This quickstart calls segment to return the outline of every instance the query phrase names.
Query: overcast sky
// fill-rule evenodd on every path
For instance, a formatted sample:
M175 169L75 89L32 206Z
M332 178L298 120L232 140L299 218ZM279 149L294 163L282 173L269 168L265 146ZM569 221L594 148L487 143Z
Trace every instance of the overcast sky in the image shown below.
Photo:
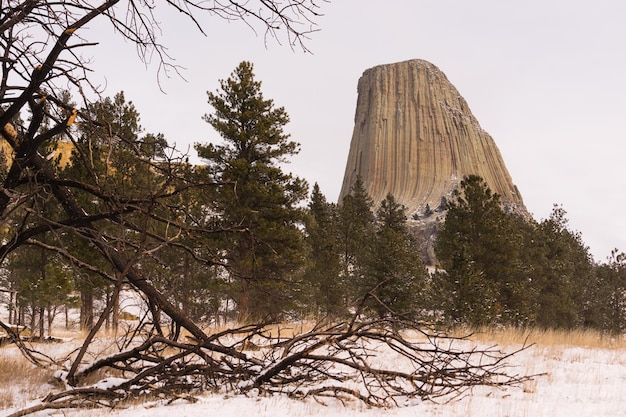
M186 149L195 143L219 140L201 116L211 110L206 102L206 91L216 91L219 79L226 79L242 59L252 61L266 97L285 107L292 119L286 130L303 146L301 152L287 168L312 183L318 182L329 201L336 201L340 190L354 122L357 81L365 69L378 65L417 58L428 60L440 68L460 92L483 127L493 137L528 209L538 221L549 216L554 203L562 204L568 214L571 229L581 232L595 259L603 262L614 247L626 252L626 163L626 3L622 0L530 0L524 1L484 0L339 0L322 4L323 17L318 20L320 30L306 43L312 54L265 39L241 23L208 18L206 38L178 15L162 14L162 40L178 64L186 68L181 77L161 78L162 93L158 88L156 63L142 65L133 47L104 31L101 45L89 51L95 62L96 74L107 86L107 96L124 89L127 98L135 103L146 131L164 133L169 142Z

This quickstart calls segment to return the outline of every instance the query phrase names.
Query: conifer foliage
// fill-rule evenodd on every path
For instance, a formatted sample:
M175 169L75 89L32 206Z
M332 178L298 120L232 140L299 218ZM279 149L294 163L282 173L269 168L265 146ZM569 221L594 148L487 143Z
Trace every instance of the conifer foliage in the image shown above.
M341 267L340 276L347 304L355 308L361 308L362 313L380 317L404 315L415 318L425 305L426 270L420 258L420 251L407 225L406 208L395 201L393 195L388 195L378 206L375 212L373 203L366 191L362 179L358 176L349 194L345 197L338 209L336 224L338 235Z
M433 309L439 311L445 322L477 326L498 324L538 326L544 328L558 328L591 327L616 333L624 328L626 305L623 301L625 292L623 266L625 257L614 251L608 264L595 264L579 233L570 231L564 208L556 205L548 219L536 222L503 210L497 195L493 194L481 177L469 176L463 179L450 204L445 223L439 229L435 248L440 268L433 277L432 284Z
M376 215L375 232L370 247L370 252L365 265L365 289L369 291L371 308L381 317L392 315L406 315L415 318L425 305L425 285L427 280L426 270L419 257L420 251L407 226L406 208L398 203L390 193L381 203Z
M350 303L363 298L367 292L372 289L367 282L365 267L367 257L371 252L369 248L372 242L374 234L374 224L373 201L367 193L361 178L358 176L351 188L351 192L343 200L339 209L338 217L339 237L341 254L342 270L341 278L347 290L347 297Z
M303 222L304 212L296 206L306 197L307 186L305 181L283 171L279 164L299 152L299 144L290 140L284 128L290 119L284 108L275 106L273 100L263 98L260 82L255 80L252 63L241 62L228 79L220 81L220 91L208 93L208 102L215 111L203 117L223 139L222 143L196 144L197 154L207 162L206 175L222 184L212 204L221 222L227 227L238 226L242 229L239 234L223 236L224 253L231 277L239 287L237 301L240 317L244 319L277 314L286 309L294 302L295 287L294 274L303 264L303 238L298 226Z
M317 182L313 188L310 199L306 221L306 242L309 248L310 254L304 278L309 290L310 309L317 315L332 317L339 317L345 314L346 310L345 298L347 289L345 283L341 278L342 265L341 260L341 246L338 233L339 229L337 214L337 206L328 202L326 198L322 193Z
M454 199L450 204L445 223L438 232L435 250L441 266L445 272L436 274L435 284L438 289L437 294L449 320L465 322L475 325L484 325L492 322L504 311L502 287L506 279L503 273L510 269L511 263L515 261L511 256L515 246L508 228L508 218L501 208L499 196L492 193L482 178L474 175L464 178L459 189L455 190Z

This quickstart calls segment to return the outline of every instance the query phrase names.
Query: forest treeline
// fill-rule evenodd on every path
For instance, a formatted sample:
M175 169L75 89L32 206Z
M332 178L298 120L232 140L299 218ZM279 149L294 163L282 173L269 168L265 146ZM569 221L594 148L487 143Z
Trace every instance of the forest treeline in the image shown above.
M390 195L383 201L373 202L359 179L340 204L329 203L316 183L310 193L307 181L284 171L285 164L300 148L284 130L290 119L285 109L264 98L251 64L243 61L208 99L211 110L203 118L222 139L194 145L202 164L192 164L183 159L173 163L165 136L143 132L138 111L122 92L81 109L82 119L90 122L72 124L72 154L68 163L56 153L61 136L50 136L46 145L57 172L58 184L72 189L74 198L88 215L74 223L66 218L53 185L42 191L32 181L21 184L26 200L7 212L2 225L4 265L0 278L11 323L26 325L43 336L56 317L72 308L80 309L80 327L90 329L98 318L113 327L131 314L120 309L125 269L111 252L104 261L97 247L102 242L127 255L128 269L136 268L167 300L194 321L213 322L315 317L342 318L357 314L382 317L394 315L446 325L504 325L564 328L587 327L620 334L626 327L626 255L615 250L605 263L595 263L579 233L569 230L565 210L556 205L548 219L537 221L504 210L498 198L478 176L466 176L447 204L446 220L438 228L435 249L438 266L429 272L421 259L421 248L404 208ZM158 318L160 306L146 299L146 311ZM87 231L98 224L98 241Z

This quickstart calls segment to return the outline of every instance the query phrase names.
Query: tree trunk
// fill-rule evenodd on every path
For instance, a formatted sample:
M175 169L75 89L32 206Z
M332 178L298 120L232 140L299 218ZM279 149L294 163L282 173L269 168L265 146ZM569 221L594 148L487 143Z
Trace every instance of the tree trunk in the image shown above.
M112 295L113 299L112 298L111 319L111 329L113 332L113 334L117 334L119 323L119 291L114 290Z
M250 318L250 281L254 276L254 269L252 256L253 244L248 236L243 235L239 239L237 251L237 260L238 278L240 281L240 291L238 303L239 317L239 322L244 323Z
M108 331L110 330L111 322L111 313L112 309L105 315L105 319L104 326L105 330ZM107 304L111 304L111 306L113 301L112 297L112 294L107 293L106 292L105 297Z
M45 337L45 310L43 307L39 307L41 308L38 308L39 320L38 324L39 326L39 337L42 341Z
M36 331L37 325L36 318L37 320L37 311L35 306L31 304L30 309L30 321L29 328L31 337L32 336L34 336Z
M48 337L52 337L52 332L53 322L55 318L57 311L57 306L49 305L48 305L46 309L47 310L48 336Z
M241 290L239 296L238 309L239 313L238 318L240 323L246 322L249 316L249 284L247 279L241 279Z
M19 315L16 324L22 326L24 326L26 321L25 317L26 315L25 307L21 305L19 307Z
M8 320L9 324L17 324L17 313L15 300L16 298L16 292L15 292L11 289L10 288L9 313L9 318Z
M94 301L93 292L92 288L87 283L83 283L83 287L80 294L81 298L80 325L80 330L91 330L93 327L94 318L93 311L93 305Z

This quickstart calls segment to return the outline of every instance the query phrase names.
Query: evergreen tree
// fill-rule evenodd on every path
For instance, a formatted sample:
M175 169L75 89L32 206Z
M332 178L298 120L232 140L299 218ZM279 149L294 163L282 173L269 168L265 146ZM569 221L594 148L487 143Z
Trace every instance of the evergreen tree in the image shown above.
M50 187L43 186L36 181L29 183L24 181L20 193L29 198L24 198L26 204L9 211L3 220L2 239L5 243L13 231L33 229L41 218L50 222L39 230L49 230L54 232L31 237L28 243L9 253L7 266L9 286L16 294L14 301L19 312L20 324L26 324L26 314L30 316L30 325L32 334L44 338L46 320L49 331L58 309L70 301L73 289L71 275L59 256L45 246L65 245L66 234L55 229L54 223L62 220L62 208L54 201ZM42 152L48 155L53 154L59 139L58 135L48 136L41 144ZM38 130L39 135L45 136L49 129L49 118L40 115L36 116L31 113L30 119L41 116L43 120ZM0 177L4 178L7 173L7 160L3 150L0 159ZM58 170L59 158L50 160L53 169ZM62 101L69 102L69 94L64 91L61 95ZM42 107L49 111L48 103L42 101ZM19 118L15 118L14 123L23 123ZM11 159L16 158L14 153Z
M420 251L408 229L405 207L396 202L390 193L381 203L376 216L376 230L366 263L365 272L365 285L364 290L369 291L375 299L370 305L378 315L382 317L391 314L411 315L414 317L425 304L423 299L425 282L427 277L425 268L420 259Z
M73 284L71 272L55 254L39 247L26 247L11 254L7 267L9 272L8 277L10 287L17 292L17 307L21 312L22 324L26 324L26 314L31 318L28 323L32 335L37 335L41 338L45 337L46 323L49 337L52 325L60 307L65 306L72 301Z
M291 140L283 129L290 119L283 107L275 107L273 100L265 99L261 91L261 83L255 80L251 62L241 62L228 79L220 81L220 91L208 94L208 101L215 111L203 118L223 137L223 144L196 145L199 156L207 162L209 174L217 181L225 184L217 193L215 207L225 227L239 226L242 232L224 237L223 246L231 277L240 285L236 301L241 319L278 314L291 306L298 291L294 280L295 274L303 265L303 237L299 227L303 220L303 211L296 206L306 197L307 186L304 180L283 172L279 164L286 161L287 157L298 153L299 145Z
M89 106L84 112L89 115L90 123L81 123L78 128L78 136L70 163L61 173L61 177L86 183L95 182L106 194L115 196L120 202L131 201L133 197L149 195L162 184L156 160L162 156L166 142L162 135L143 134L139 113L132 102L127 100L121 91L112 98L107 97ZM108 240L115 239L120 250L126 249L128 253L137 252L137 259L151 232L151 222L139 210L134 213L120 213L116 215L116 220L107 227ZM93 325L94 309L97 301L115 296L112 282L107 282L101 275L82 269L76 273L76 286L81 295L81 327L88 329ZM91 245L74 244L74 239L70 239L68 244L81 260L114 277L113 270ZM83 193L77 191L74 197L91 213L106 213L117 210L112 204L104 205L87 190ZM113 311L109 320L115 328L117 321L117 311ZM155 284L162 276L162 268L156 268L161 272L155 275ZM144 272L149 273L148 266L154 262L144 262ZM136 223L140 217L142 224ZM152 215L159 216L156 210Z
M372 210L373 204L372 200L367 193L361 178L359 176L352 186L350 194L345 196L338 210L338 221L342 268L341 278L347 291L348 303L350 304L361 299L371 288L367 288L367 283L365 279L365 263L370 253L369 245L372 244L375 231L374 226L374 214Z
M535 243L538 247L532 260L534 267L532 278L533 287L537 295L537 314L536 323L542 327L559 328L571 328L584 324L584 313L588 291L594 291L590 286L593 280L593 264L588 249L584 244L580 235L569 230L567 224L566 211L562 208L555 205L549 218L539 223L534 239Z
M626 288L626 254L615 249L611 253L607 263L595 266L595 279L586 294L585 325L593 327L601 330L610 332L615 335L623 335L626 330Z
M341 262L336 213L336 207L327 201L316 182L313 188L309 205L306 223L306 241L310 249L309 263L305 275L305 279L311 289L312 294L311 299L313 304L319 313L332 317L341 316L345 311L345 289L341 278Z
M444 271L440 271L435 275L433 296L438 299L437 303L451 321L480 325L498 322L524 323L530 319L527 305L529 286L529 282L520 265L520 250L523 237L513 218L502 210L498 194L493 194L482 178L475 176L467 176L461 183L461 188L454 191L454 200L449 202L449 208L445 222L437 234L435 249L440 264Z

